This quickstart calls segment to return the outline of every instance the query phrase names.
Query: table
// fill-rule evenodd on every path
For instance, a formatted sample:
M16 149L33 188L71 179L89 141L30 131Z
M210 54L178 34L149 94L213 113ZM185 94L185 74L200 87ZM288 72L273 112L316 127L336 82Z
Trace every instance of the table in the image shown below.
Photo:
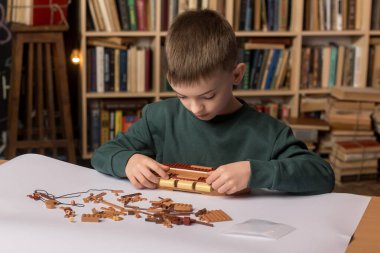
M380 248L380 197L372 197L370 202L356 230L352 240L349 245L346 252L349 253L374 252L378 252Z
M56 240L55 233L59 233L64 246L69 241L73 239L63 231L60 231L59 227L64 227L78 236L85 236L80 241L74 240L74 244L78 247L83 247L80 243L85 243L89 241L88 235L84 234L80 223L71 225L61 217L60 211L53 212L44 208L31 200L25 198L26 189L32 190L32 186L36 188L41 187L47 187L52 191L61 191L66 182L60 182L70 180L67 174L74 175L74 171L78 171L77 176L78 180L82 175L86 175L86 180L79 184L73 179L69 190L76 185L86 188L94 184L100 187L104 187L112 182L115 186L127 184L123 181L114 179L76 165L67 165L62 162L58 162L53 159L35 155L27 155L23 157L15 158L20 160L24 159L23 167L29 168L19 168L19 167L8 169L6 167L10 162L0 167L0 179L5 179L0 186L0 218L6 221L5 226L0 226L0 234L5 242L13 239L12 232L24 232L24 244L31 250L35 248L31 244L34 240L33 236L44 239L46 242L42 249L48 252L49 246L58 243L53 241L49 240L49 236ZM136 236L136 234L147 233L147 242L162 245L162 241L169 240L170 236L182 238L181 243L185 245L190 245L192 240L196 240L206 245L215 243L219 240L223 249L228 251L233 249L242 252L248 251L247 244L248 246L250 241L240 241L241 245L231 245L225 241L232 240L231 237L222 236L222 241L219 232L228 227L228 225L218 225L210 231L209 228L192 227L186 228L176 228L171 231L168 231L158 225L144 224L140 223L144 221L133 221L128 226L134 227L133 233L123 230L123 226L113 223L96 224L96 226L88 226L83 230L91 233L91 237L95 236L94 231L100 233L98 237L93 239L93 247L99 246L95 250L90 247L86 249L95 252L101 252L106 249L101 242L103 230L106 230L112 234L114 228L121 233L125 233L125 238ZM318 226L322 222L310 221L315 217L307 213L316 208L322 212L331 205L338 204L333 202L327 203L326 207L321 208L318 204L312 205L325 196L297 197L297 201L291 203L293 197L284 196L280 197L272 196L253 196L255 202L263 201L261 206L254 210L256 217L260 215L263 217L272 210L260 212L260 209L270 204L272 198L281 203L281 210L275 214L281 222L298 226L297 230L284 238L285 241L304 229L308 233L313 235L305 239L315 238L317 241L323 234L303 228L303 223L309 223L314 226ZM348 247L347 252L374 252L380 248L380 218L380 198L373 197L359 225L356 230L354 238ZM226 201L218 197L206 197L184 193L179 193L145 190L150 196L159 196L170 197L174 196L173 199L180 197L186 204L186 200L192 200L206 206L212 204L217 208L219 204L222 209L227 210L236 221L242 221L239 216L244 216L248 217L246 210L238 210L229 208L229 206L237 205L241 209L241 203L245 203L244 199L229 199L226 205ZM281 216L287 209L303 207L300 203L305 201L313 207L306 206L306 211L302 211L302 216L288 217L287 215ZM11 193L4 193L5 189L9 192L9 186L1 189L2 185L10 183L11 179L15 180L20 177L13 176L13 171L17 174L23 175L18 185L18 192ZM51 234L41 234L39 227L49 226L49 224L57 227L57 232L53 229ZM9 214L13 215L14 211L16 218L21 221L9 227L5 227L12 218ZM22 194L22 198L19 203L11 203L15 197L9 197L9 194L13 194L16 196ZM208 252L221 252L217 244L215 247L205 246ZM340 210L338 215L331 221L333 223L346 213ZM118 252L120 244L116 241L113 246L113 252ZM323 252L321 249L308 248L307 252ZM346 210L347 213L358 207L355 204ZM188 234L196 239L183 240ZM162 249L157 252L170 250L174 246L168 245L168 249ZM159 235L160 239L153 237L149 234L150 232L154 234ZM141 244L141 250L147 250L147 245ZM64 247L57 249L55 247L56 252L62 252L58 250L68 250ZM327 220L332 213L327 212L325 217ZM338 196L349 197L351 194L341 194ZM1 167L6 169L7 173L2 173ZM254 244L259 244L263 241L253 241ZM325 197L336 196L333 194L327 194ZM331 241L321 247L328 247ZM186 249L182 252L193 252L189 249ZM316 201L308 202L308 198L311 198ZM38 176L32 180L34 172ZM129 250L130 246L128 242L129 246L125 246L125 250ZM335 240L340 240L340 237L345 237L339 235ZM10 212L6 212L11 209L12 204L14 209ZM361 216L355 218L359 221ZM22 245L17 244L17 247L22 247ZM58 167L56 173L54 167ZM24 214L24 210L30 210ZM303 220L297 223L295 220ZM0 244L0 252L3 248ZM281 249L281 253L287 251ZM49 170L53 171L50 176ZM73 226L79 228L74 230ZM32 226L25 223L32 223ZM275 252L273 251L262 251L265 252ZM315 244L311 240L309 243ZM304 252L301 247L300 252ZM325 252L330 252L325 248ZM215 233L211 236L209 233ZM25 189L20 190L23 186ZM357 196L359 199L364 198ZM25 184L29 184L26 188ZM350 197L346 200L350 201ZM62 168L68 172L63 171ZM47 178L40 178L44 176ZM343 202L340 204L347 204ZM39 214L43 212L44 215ZM3 227L3 234L1 229ZM8 245L6 243L1 245ZM34 249L40 249L39 247ZM289 249L290 252L294 252Z

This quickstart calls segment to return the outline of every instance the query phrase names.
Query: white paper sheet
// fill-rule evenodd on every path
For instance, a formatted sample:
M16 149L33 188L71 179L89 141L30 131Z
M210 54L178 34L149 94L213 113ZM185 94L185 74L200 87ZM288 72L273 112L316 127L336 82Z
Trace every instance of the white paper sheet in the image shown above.
M50 252L60 253L89 252L93 253L142 252L253 252L344 252L371 198L356 195L335 193L312 196L293 196L271 193L263 194L259 191L244 197L219 197L159 190L135 190L128 181L107 176L90 169L74 165L43 156L30 154L18 157L0 166L0 252ZM74 208L78 215L74 224L63 218L63 211L58 209L51 210L44 208L44 203L33 201L25 196L37 189L43 189L53 194L58 195L87 190L93 188L121 189L128 193L142 192L149 200L156 200L160 197L168 197L177 202L192 204L195 209L205 208L209 210L222 209L234 219L229 222L215 223L215 228L195 224L190 226L175 226L171 229L127 215L124 220L116 222L108 220L100 223L80 223L80 215L94 207L99 208L96 204L87 205L84 209ZM262 240L251 238L229 237L221 233L234 224L243 222L252 218L287 224L297 229L293 232L277 240ZM76 201L82 202L83 196ZM105 199L112 196L108 194Z

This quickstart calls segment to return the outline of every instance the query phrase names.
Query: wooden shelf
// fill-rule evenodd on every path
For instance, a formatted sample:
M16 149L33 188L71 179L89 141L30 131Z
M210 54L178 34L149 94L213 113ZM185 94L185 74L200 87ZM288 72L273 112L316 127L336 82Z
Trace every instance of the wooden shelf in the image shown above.
M235 33L237 37L293 37L297 36L298 33L289 31L280 32L274 31L265 32L261 31L237 31Z
M331 90L330 88L320 88L318 89L303 89L298 92L302 95L322 94L330 94Z
M156 32L148 32L130 31L112 32L101 32L87 31L89 32L85 32L85 36L90 37L153 37L157 36L158 33Z
M324 37L334 36L338 37L353 36L362 36L366 34L365 32L361 31L302 31L302 36L316 36L321 37L326 36Z
M294 91L286 90L237 90L232 93L236 96L243 97L249 97L268 96L294 96Z
M104 92L102 93L86 93L86 98L91 99L114 98L155 98L156 94L153 92L136 93L120 92Z

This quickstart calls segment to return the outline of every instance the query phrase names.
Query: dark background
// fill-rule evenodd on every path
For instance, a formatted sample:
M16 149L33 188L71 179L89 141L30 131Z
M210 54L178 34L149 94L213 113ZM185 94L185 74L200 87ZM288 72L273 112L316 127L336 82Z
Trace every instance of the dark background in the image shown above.
M75 141L78 143L80 131L80 118L79 111L80 96L79 69L79 65L75 65L71 63L70 58L71 51L75 48L79 49L80 45L79 26L79 1L72 1L68 8L68 22L70 27L69 31L64 33L67 64L69 87L70 95L73 126ZM10 80L11 50L11 41L5 44L1 43L6 39L7 35L6 29L9 28L9 24L5 24L5 17L7 5L7 0L0 0L0 5L2 5L4 9L4 13L0 13L0 146L1 148L3 144L2 133L6 131L7 113L8 108L7 101L4 96L2 76L5 76L7 85L9 85ZM0 148L0 159L4 155ZM78 157L79 155L79 150L75 150ZM76 145L78 148L80 145ZM7 92L9 92L8 88Z

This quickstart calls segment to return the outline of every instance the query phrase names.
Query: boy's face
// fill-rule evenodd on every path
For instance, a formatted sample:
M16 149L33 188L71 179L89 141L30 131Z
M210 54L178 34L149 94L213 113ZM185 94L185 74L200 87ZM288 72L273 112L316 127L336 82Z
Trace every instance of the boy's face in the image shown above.
M231 113L237 110L241 105L239 101L232 94L233 86L239 84L243 76L245 68L245 64L238 64L232 72L218 71L209 78L207 79L201 79L195 84L193 86L189 86L177 84L173 88L184 107L194 114L198 119L206 121L212 119L216 116Z

